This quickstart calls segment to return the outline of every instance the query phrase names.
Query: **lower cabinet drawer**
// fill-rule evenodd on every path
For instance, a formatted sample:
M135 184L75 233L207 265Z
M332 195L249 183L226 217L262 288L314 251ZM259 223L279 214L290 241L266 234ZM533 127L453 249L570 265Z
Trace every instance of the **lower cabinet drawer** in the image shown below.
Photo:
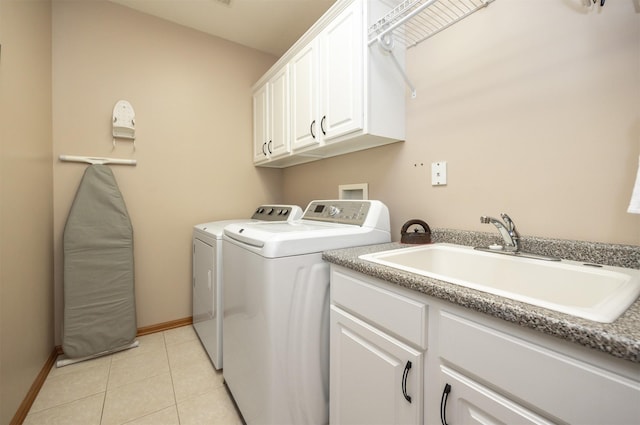
M442 364L473 378L480 383L485 383L508 398L533 409L556 421L579 424L626 424L637 423L640 419L640 383L525 340L451 313L443 311L440 316L439 350Z
M331 278L331 303L361 318L381 329L405 341L423 349L427 349L427 322L428 308L426 304L370 284L356 278L349 273L332 267Z

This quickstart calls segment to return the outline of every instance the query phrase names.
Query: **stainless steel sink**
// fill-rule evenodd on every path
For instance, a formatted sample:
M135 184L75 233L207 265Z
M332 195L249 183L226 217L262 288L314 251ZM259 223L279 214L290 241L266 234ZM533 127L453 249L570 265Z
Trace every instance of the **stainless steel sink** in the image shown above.
M580 263L566 260L555 262L497 254L475 250L471 247L450 244L438 243L375 253L359 256L364 260L455 284L602 323L612 323L634 302L640 293L640 270Z

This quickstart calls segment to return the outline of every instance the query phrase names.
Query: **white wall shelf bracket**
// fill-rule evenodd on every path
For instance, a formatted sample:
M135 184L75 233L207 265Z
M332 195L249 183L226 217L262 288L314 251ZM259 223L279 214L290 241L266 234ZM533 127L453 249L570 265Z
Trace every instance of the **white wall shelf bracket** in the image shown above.
M396 57L393 52L393 42L392 35L388 34L383 41L382 37L378 37L379 44L380 48L384 50L390 57L392 61L396 68L402 76L405 82L411 91L411 98L417 98L417 92L414 86L411 82L405 71L398 61Z
M474 13L490 4L493 0L405 0L368 28L368 46L378 43L381 49L388 53L410 89L412 98L416 97L416 90L393 53L396 39L408 48L413 47Z

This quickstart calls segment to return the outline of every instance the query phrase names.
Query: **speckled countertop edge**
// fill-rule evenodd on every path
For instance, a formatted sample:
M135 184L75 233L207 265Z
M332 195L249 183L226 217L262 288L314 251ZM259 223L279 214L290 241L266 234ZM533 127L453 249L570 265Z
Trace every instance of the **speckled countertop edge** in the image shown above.
M512 323L586 346L635 363L640 363L640 297L613 323L606 324L587 320L453 284L358 259L360 255L394 249L417 246L391 242L393 243L325 251L322 257L327 261L394 284L505 320ZM609 246L614 250L621 250L622 254L612 256L606 255L606 249L609 245L567 241L572 255L557 255L563 250L554 248L557 256L572 260L578 257L582 261L619 266L622 258L622 264L633 265L637 268L640 255L640 247L613 245ZM433 242L445 242L478 246L473 243L478 240L485 241L479 232L467 232L471 238L459 239L459 232L445 229L433 231L432 236ZM596 258L583 254L590 250L599 254ZM536 253L550 255L545 251ZM490 243L494 242L496 238L491 238Z

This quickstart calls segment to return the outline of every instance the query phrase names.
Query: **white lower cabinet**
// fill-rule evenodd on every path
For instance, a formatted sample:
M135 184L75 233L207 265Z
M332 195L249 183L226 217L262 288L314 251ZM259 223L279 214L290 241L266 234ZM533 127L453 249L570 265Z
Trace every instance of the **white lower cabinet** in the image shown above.
M332 424L421 424L422 412L422 353L391 337L383 332L334 306L331 307L331 333L330 420Z
M369 284L348 273L333 270L332 277L330 325L330 423L336 424L423 424L424 353L426 348L426 322L428 310L425 303L415 301Z
M628 377L614 370L617 361L611 361L612 368L607 370L608 360L587 352L578 359L569 349L574 347L559 345L548 345L542 337L538 338L513 326L502 327L492 321L484 320L482 315L441 309L439 313L439 331L438 352L441 364L468 376L473 376L475 380L529 409L537 412L555 423L586 424L627 424L640 423L640 367L624 360L618 361L628 363ZM528 423L548 423L539 418ZM496 408L494 416L501 418L498 414L501 410ZM501 422L511 423L506 417ZM452 395L457 389L452 385ZM453 411L457 410L455 406L451 406Z
M441 388L440 403L440 419L439 423L452 425L461 424L488 425L505 424L519 424L523 425L538 424L552 425L554 423L526 409L520 405L446 366L442 366L440 376Z
M418 423L452 425L473 424L640 424L640 365L621 359L491 317L336 265L331 265L331 319L330 408L332 424ZM404 392L412 398L409 404L404 396ZM412 369L405 369L409 360Z

